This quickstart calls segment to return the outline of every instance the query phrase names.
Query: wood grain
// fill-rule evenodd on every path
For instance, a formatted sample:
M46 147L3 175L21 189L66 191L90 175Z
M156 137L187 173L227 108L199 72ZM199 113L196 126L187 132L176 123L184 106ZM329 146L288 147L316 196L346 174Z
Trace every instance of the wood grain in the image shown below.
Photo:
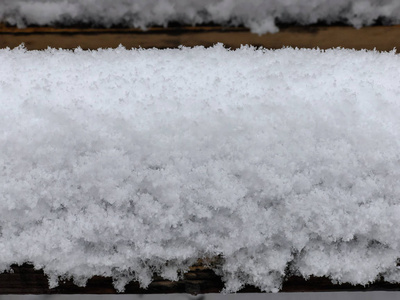
M376 49L380 51L390 51L394 48L400 48L400 25L392 26L375 26L358 29L347 26L288 26L280 29L279 33L259 35L251 33L248 29L240 27L235 28L216 26L154 28L144 31L138 29L120 28L105 29L85 28L67 28L33 27L22 29L1 25L0 30L0 48L8 47L12 48L24 43L27 49L32 50L46 49L47 47L71 49L79 46L84 49L114 48L121 44L127 48L175 48L181 45L193 47L199 45L208 47L220 42L233 49L245 44L275 49L287 46L303 48L318 48L325 49L339 47L359 49Z

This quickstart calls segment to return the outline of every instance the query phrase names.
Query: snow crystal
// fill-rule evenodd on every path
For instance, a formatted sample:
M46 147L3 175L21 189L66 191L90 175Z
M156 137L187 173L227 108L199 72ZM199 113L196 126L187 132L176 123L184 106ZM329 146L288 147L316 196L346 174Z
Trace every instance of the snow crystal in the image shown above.
M303 25L314 24L320 22L330 24L339 22L349 24L358 28L376 23L393 24L400 24L400 2L396 0L338 0L332 1L318 0L184 0L59 0L1 0L0 5L0 22L23 27L28 25L51 26L61 24L65 25L84 24L95 26L127 26L145 29L150 26L166 26L173 21L191 25L213 23L231 26L243 25L250 28L252 32L260 34L279 31L275 23L295 23Z
M6 271L13 264L31 263L37 268L43 268L52 286L56 286L60 278L72 278L81 286L93 275L111 276L120 292L130 280L138 280L144 288L150 283L154 272L170 280L178 280L178 270L185 270L200 258L221 257L221 263L214 266L225 282L226 291L235 292L247 283L268 291L278 291L285 277L293 274L327 276L336 282L366 284L381 276L389 281L400 282L400 270L395 266L400 253L400 135L400 59L396 54L336 49L327 51L284 49L274 51L245 47L231 52L218 45L208 49L201 47L164 50L126 50L122 48L95 51L65 50L27 51L23 48L0 50L0 271Z

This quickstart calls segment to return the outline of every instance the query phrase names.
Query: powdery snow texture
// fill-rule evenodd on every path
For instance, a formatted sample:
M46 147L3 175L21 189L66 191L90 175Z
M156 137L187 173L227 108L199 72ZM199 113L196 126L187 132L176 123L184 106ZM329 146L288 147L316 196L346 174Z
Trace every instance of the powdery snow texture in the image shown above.
M395 262L400 255L400 58L393 53L384 53L347 50L258 50L246 47L231 52L218 45L213 48L184 48L172 50L128 50L66 51L62 50L28 51L22 48L0 50L0 271L6 271L13 264L29 262L49 275L51 287L57 286L58 278L72 278L81 286L93 275L112 276L119 292L130 280L138 280L143 287L149 285L153 271L167 279L177 280L177 270L185 270L199 258L222 256L223 264L215 267L225 283L227 292L236 292L246 283L268 291L277 291L281 286L283 277L290 274L329 276L333 281L366 284L381 275L387 281L400 282L400 274Z
M264 0L153 0L13 0L1 0L0 5L0 22L21 27L32 25L46 26L84 24L109 27L114 26L123 26L136 27L144 29L150 26L166 26L171 22L196 25L196 24L213 23L232 26L243 25L249 28L254 32L260 34L279 31L275 21L305 25L321 22L329 24L338 22L350 24L358 28L362 26L371 25L378 21L390 24L400 24L400 1L396 0Z

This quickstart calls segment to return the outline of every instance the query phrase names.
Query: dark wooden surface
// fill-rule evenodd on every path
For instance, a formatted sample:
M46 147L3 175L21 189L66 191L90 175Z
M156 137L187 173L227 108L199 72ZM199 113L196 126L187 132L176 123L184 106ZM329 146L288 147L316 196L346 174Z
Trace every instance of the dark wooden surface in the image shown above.
M114 294L116 292L112 285L112 278L96 276L89 280L86 287L79 287L73 284L70 280L62 282L58 287L51 289L48 288L47 278L41 270L36 270L30 265L26 264L21 266L12 266L13 272L0 274L0 294ZM185 275L183 279L175 282L167 281L159 277L155 276L153 281L147 289L142 289L137 282L131 282L126 287L125 293L130 294L156 294L179 293L199 294L208 293L219 293L223 288L223 284L220 278L212 270L200 264L192 267ZM308 280L297 276L291 276L285 280L281 292L317 292L340 291L376 291L380 290L389 291L396 291L400 290L400 284L391 284L379 281L364 287L359 285L355 286L349 284L335 285L328 278L320 277L312 277ZM261 291L254 287L246 286L240 292L252 293Z
M46 49L47 47L71 49L79 46L84 49L114 48L121 44L127 48L135 48L139 47L146 48L175 48L181 45L190 47L200 45L208 47L220 42L233 49L245 44L275 49L285 46L313 48L317 47L324 49L339 47L359 49L376 49L382 51L390 51L395 47L400 49L400 25L392 26L375 26L358 29L348 26L288 26L281 28L279 33L259 35L251 33L248 29L241 27L231 27L227 28L219 26L178 27L162 28L154 28L144 31L138 29L120 28L109 29L79 28L30 27L22 29L0 25L0 48L8 47L12 48L24 43L27 49L32 50Z

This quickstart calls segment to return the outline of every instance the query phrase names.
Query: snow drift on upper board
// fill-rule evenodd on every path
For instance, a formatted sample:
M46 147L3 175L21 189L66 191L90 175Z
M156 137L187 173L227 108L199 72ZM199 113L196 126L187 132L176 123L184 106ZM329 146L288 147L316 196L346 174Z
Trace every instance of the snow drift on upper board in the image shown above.
M200 257L223 256L222 264L214 267L222 277L229 292L237 291L246 283L268 291L278 291L286 274L328 276L335 281L366 284L381 275L385 280L400 282L396 261L400 254L400 81L400 58L396 54L347 50L257 50L246 47L231 52L219 45L212 48L185 48L170 50L129 50L67 51L50 49L46 51L0 50L0 271L7 270L11 264L29 261L49 275L51 286L56 286L59 278L72 277L81 286L93 275L112 276L117 289L121 291L129 280L138 280L144 288L150 283L153 270L166 279L177 280L177 269L185 270Z
M318 0L185 0L87 0L1 0L0 5L0 22L21 27L32 25L45 26L59 25L64 26L79 25L108 27L115 26L125 26L145 29L150 26L166 26L171 22L175 22L192 25L210 23L234 26L243 25L249 28L254 32L260 34L279 31L275 23L294 23L304 25L314 24L320 22L330 24L339 22L359 27L373 24L378 21L389 24L398 24L400 20L400 2L396 0L338 0L332 1Z

